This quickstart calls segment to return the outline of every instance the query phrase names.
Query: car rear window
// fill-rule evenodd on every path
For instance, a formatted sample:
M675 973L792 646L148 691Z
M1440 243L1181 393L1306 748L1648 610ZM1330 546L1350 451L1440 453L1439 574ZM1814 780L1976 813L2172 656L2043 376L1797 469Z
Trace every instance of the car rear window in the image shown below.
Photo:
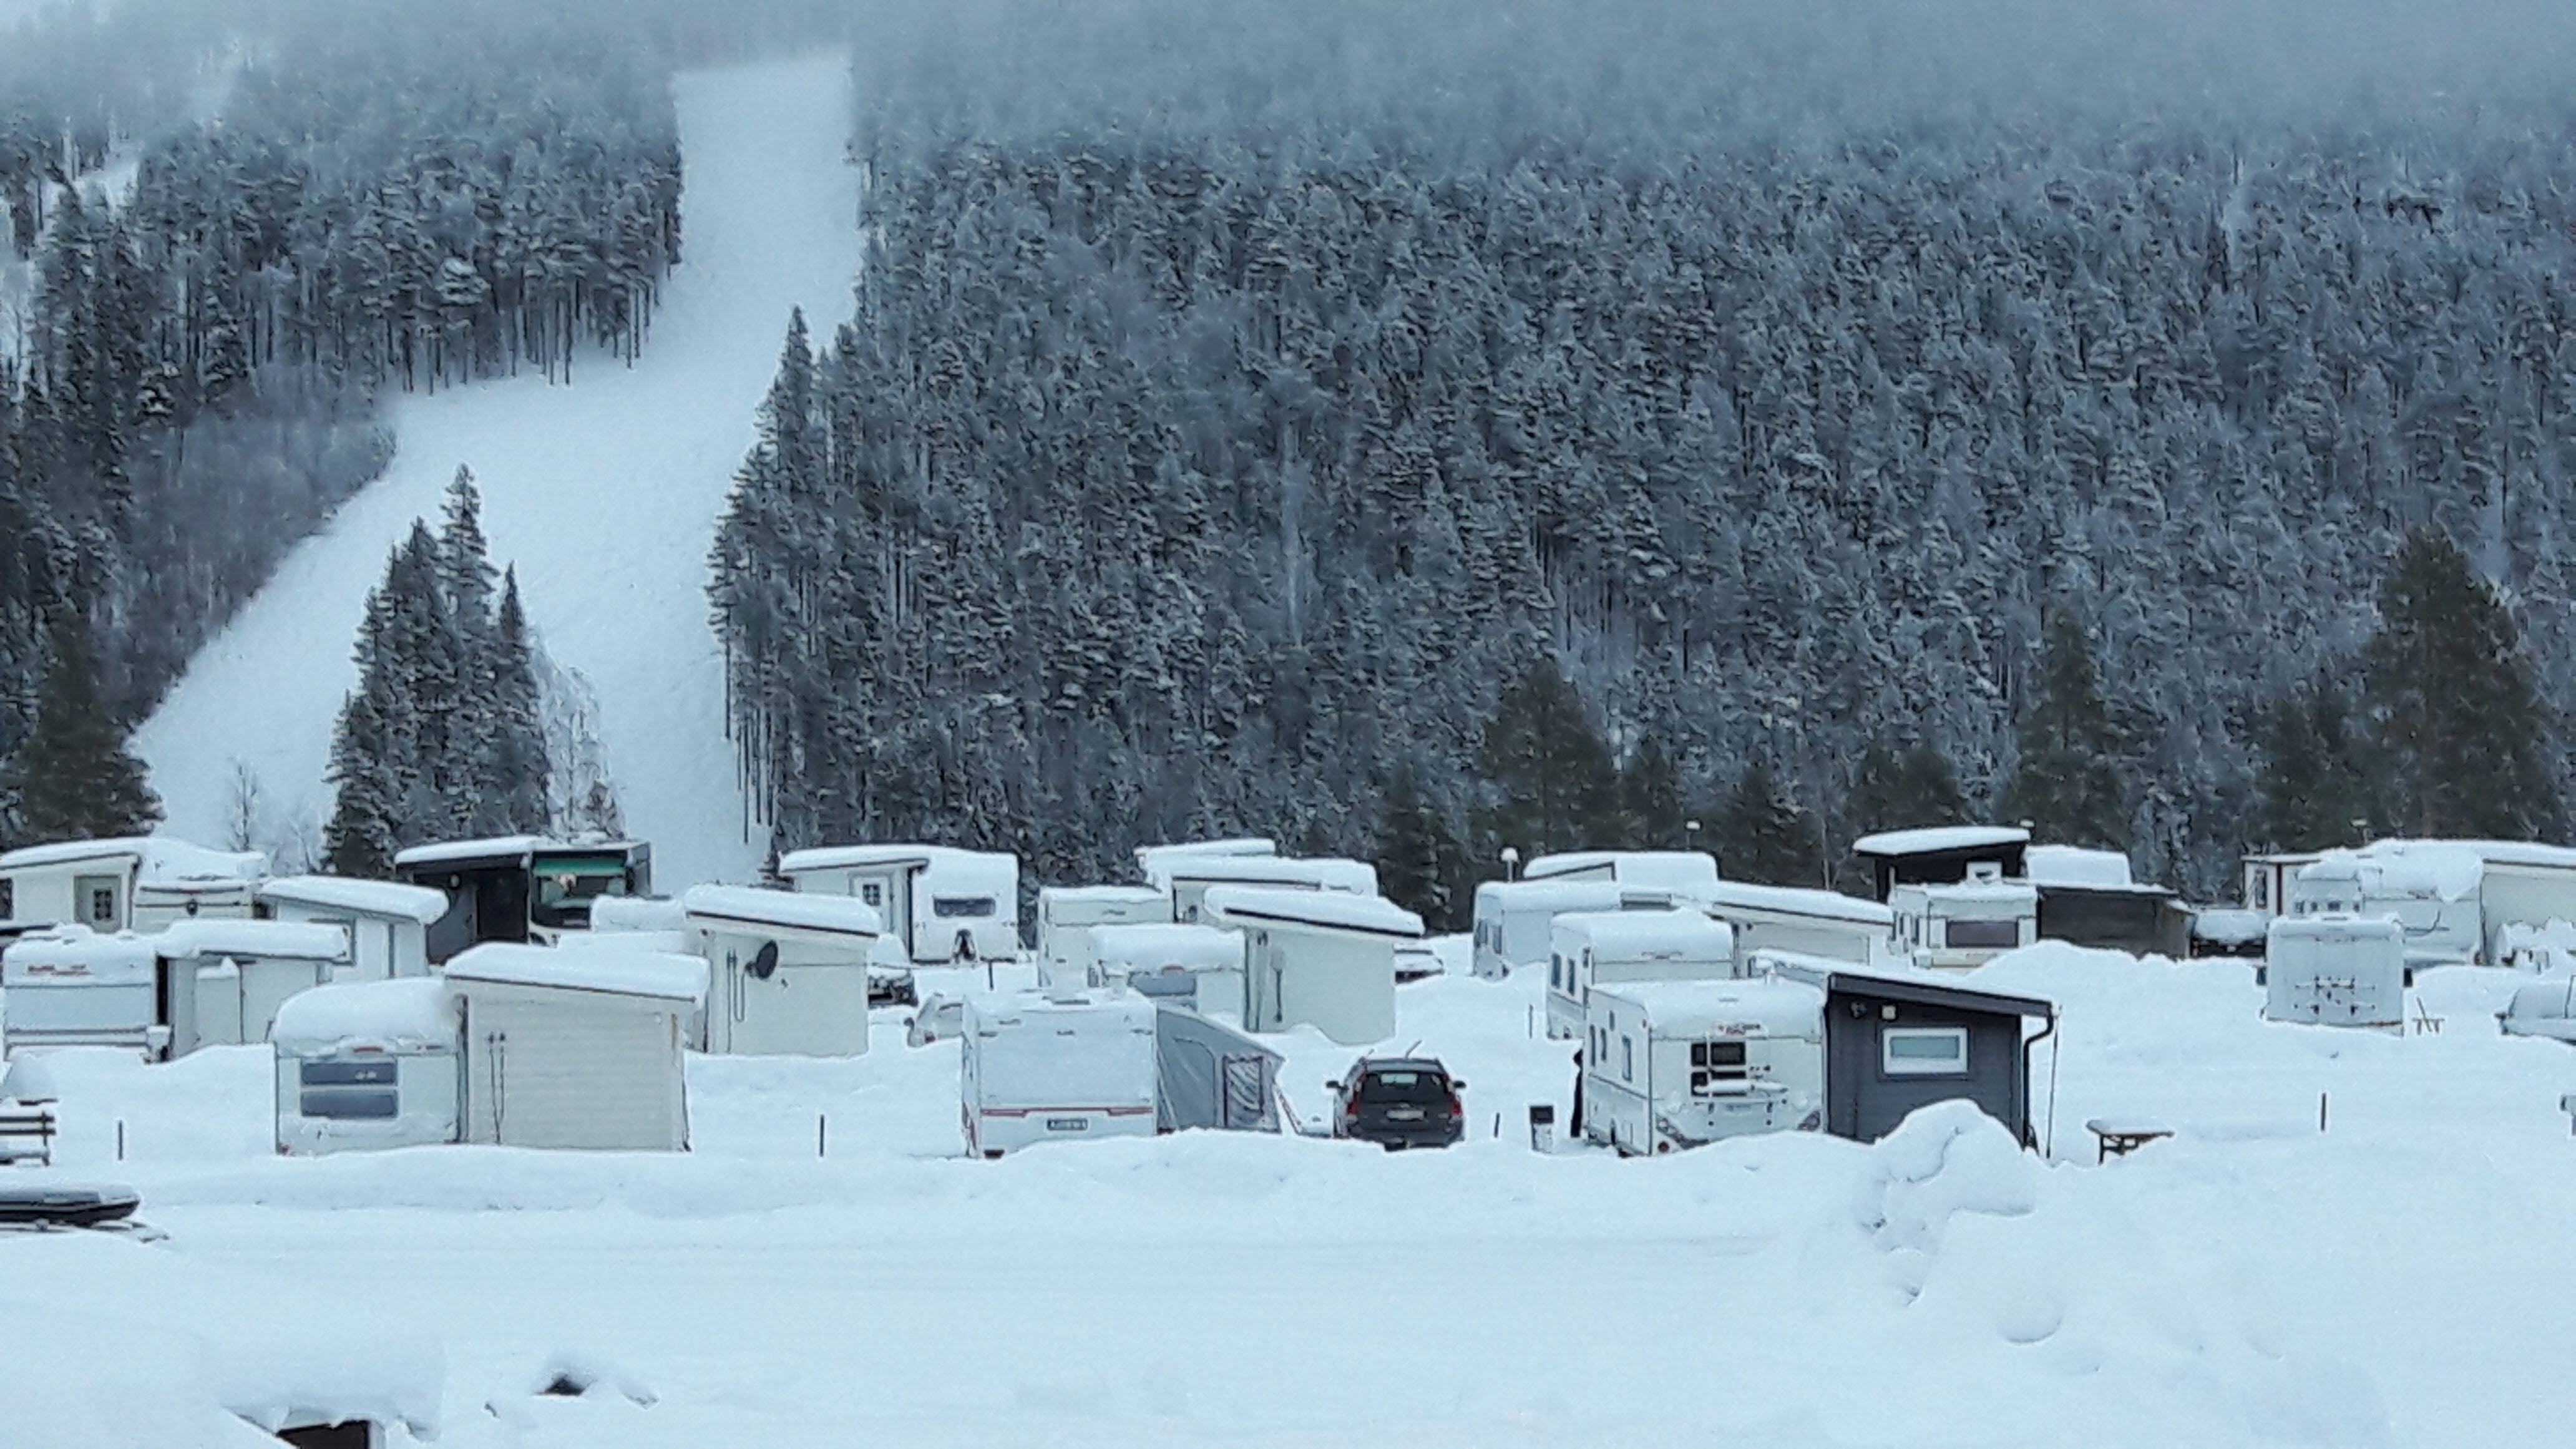
M1445 1102L1447 1094L1446 1080L1438 1073L1407 1070L1370 1072L1362 1080L1359 1096L1360 1101L1375 1104L1411 1104L1430 1105Z

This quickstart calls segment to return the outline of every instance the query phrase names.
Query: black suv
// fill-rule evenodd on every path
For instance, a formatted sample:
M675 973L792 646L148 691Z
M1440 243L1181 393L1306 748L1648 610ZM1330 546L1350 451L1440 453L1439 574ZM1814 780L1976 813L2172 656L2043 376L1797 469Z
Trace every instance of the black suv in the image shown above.
M1332 1136L1376 1142L1389 1150L1419 1147L1445 1147L1461 1141L1464 1132L1463 1081L1452 1077L1438 1059L1408 1058L1361 1058L1341 1080L1326 1083L1333 1093Z

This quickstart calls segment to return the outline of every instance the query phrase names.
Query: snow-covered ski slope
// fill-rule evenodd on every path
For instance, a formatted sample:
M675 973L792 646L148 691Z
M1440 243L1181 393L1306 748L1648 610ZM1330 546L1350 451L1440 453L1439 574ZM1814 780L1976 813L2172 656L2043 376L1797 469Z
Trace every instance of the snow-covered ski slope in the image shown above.
M350 655L365 596L415 515L435 519L443 489L461 462L480 479L496 562L516 563L531 614L556 662L586 675L601 701L606 755L631 834L655 842L657 880L668 886L751 875L762 852L743 840L741 796L723 729L721 664L703 593L706 553L735 468L754 439L754 413L770 382L791 308L801 305L824 330L845 314L860 255L845 62L835 56L689 75L677 88L684 169L684 250L641 360L631 369L597 358L566 387L533 375L397 401L389 412L399 451L392 468L289 557L269 584L199 656L136 738L175 834L221 844L231 833L236 760L258 773L264 836L317 827L331 805L323 777L336 710L355 677Z

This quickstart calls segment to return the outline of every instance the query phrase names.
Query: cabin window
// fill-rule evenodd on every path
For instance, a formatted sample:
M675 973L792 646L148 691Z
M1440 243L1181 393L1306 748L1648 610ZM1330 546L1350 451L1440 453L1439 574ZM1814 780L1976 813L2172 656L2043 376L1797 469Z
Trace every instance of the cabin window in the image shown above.
M883 893L882 884L871 881L859 884L858 893L864 904L874 908L881 908L883 904Z
M933 915L942 918L989 918L997 913L996 897L935 897L932 903Z
M1946 946L1953 948L2010 948L2020 944L2020 923L2016 920L1951 919L1945 922L1944 941Z
M1891 1076L1965 1076L1968 1069L1968 1033L1966 1027L1887 1027L1881 1033L1883 1074Z
M365 1061L318 1061L302 1063L299 1070L300 1099L298 1108L304 1117L343 1120L388 1120L400 1115L396 1062L389 1058Z
M1739 1040L1695 1042L1691 1044L1691 1091L1693 1095L1709 1095L1743 1083L1748 1079L1747 1044Z

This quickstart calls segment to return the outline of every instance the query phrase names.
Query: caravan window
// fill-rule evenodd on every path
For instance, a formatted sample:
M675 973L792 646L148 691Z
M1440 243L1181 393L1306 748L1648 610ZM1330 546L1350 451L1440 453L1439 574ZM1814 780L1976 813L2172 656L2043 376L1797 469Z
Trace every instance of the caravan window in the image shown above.
M1694 1095L1706 1095L1746 1081L1748 1074L1746 1043L1738 1040L1708 1042L1696 1042L1691 1045L1691 1090Z
M117 929L117 882L113 877L86 876L77 878L75 885L75 897L81 912L82 922L96 929L111 931Z
M1622 1066L1621 1073L1623 1082L1632 1082L1634 1062L1633 1039L1623 1035L1621 1039L1622 1053Z
M2019 945L2020 923L2015 920L1986 920L1952 919L1945 923L1944 942L1950 948L2010 948Z
M14 880L0 878L0 919L15 919L14 903Z
M874 908L881 908L883 904L883 892L880 882L871 881L858 884L858 893L864 904Z
M1882 1072L1891 1076L1965 1076L1968 1069L1968 1035L1966 1027L1914 1028L1889 1027L1882 1030Z
M932 903L933 915L943 918L990 918L998 912L995 897L981 897L935 897Z
M349 1120L384 1120L399 1116L399 1096L396 1084L397 1066L391 1058L366 1061L315 1061L302 1063L299 1070L300 1092L299 1111L304 1117Z

